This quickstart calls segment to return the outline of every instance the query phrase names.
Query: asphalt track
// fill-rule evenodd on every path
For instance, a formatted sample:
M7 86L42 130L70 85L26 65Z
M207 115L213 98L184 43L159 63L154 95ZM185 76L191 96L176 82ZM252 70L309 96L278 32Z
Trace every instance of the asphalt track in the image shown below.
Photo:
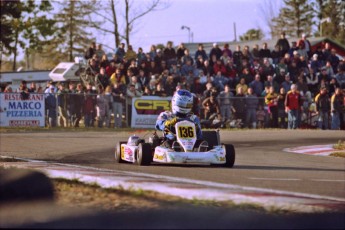
M92 167L161 175L205 181L287 191L340 198L345 199L345 159L327 156L316 156L284 152L283 149L300 146L330 144L336 143L340 140L345 140L345 131L307 130L255 130L221 131L221 142L234 144L236 151L236 159L234 168L225 168L201 165L165 165L153 164L147 167L141 167L130 164L115 164L114 159L115 142L126 139L130 133L108 130L91 132L63 132L1 133L0 155L40 160L88 166ZM131 132L147 138L152 131L139 130Z
M68 131L0 133L0 155L30 159L41 160L47 162L55 162L128 172L164 175L172 177L234 185L246 186L337 198L344 201L345 195L345 159L326 156L317 156L286 152L282 149L310 145L334 144L340 140L345 140L345 131L297 130L255 130L221 131L221 142L234 144L236 151L236 159L234 168L223 168L211 166L197 165L190 166L182 165L163 165L153 164L144 168L130 164L115 164L114 159L114 149L117 141L128 139L129 133L106 129L101 131ZM76 228L83 229L106 228L165 229L169 228L198 229L222 228L255 229L345 229L345 213L321 213L283 216L268 214L261 214L256 212L235 209L223 210L208 207L195 209L187 208L181 208L175 211L163 210L121 213L114 212L96 213L83 210L58 208L53 204L40 204L36 202L19 204L6 208L0 209L0 226L6 228L10 227L31 228ZM136 134L147 138L152 131L142 130L136 130Z

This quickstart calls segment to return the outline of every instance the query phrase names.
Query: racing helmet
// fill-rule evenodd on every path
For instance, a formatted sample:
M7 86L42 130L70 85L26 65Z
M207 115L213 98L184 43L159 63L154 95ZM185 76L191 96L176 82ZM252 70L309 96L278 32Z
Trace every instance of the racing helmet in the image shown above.
M135 135L131 135L128 140L127 145L132 146L137 146L139 143L139 137Z
M172 98L172 113L176 115L182 115L182 116L187 114L191 111L193 104L193 95L187 90L184 89L180 89L176 91Z

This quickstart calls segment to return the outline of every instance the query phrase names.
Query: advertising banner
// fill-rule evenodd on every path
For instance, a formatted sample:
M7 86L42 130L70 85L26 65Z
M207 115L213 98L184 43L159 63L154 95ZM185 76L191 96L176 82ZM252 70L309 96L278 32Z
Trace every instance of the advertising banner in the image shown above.
M28 100L21 100L21 93L0 93L0 127L31 127L36 126L45 127L45 99L44 94L38 94L30 93Z
M154 128L158 115L162 112L166 110L170 110L171 102L171 97L144 96L137 98L132 98L132 112L131 127L134 128Z

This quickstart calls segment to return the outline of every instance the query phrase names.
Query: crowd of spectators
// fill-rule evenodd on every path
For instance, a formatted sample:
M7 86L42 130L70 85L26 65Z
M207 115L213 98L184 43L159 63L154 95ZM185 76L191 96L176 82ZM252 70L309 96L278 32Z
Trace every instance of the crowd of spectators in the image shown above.
M336 50L331 47L329 43L319 46L316 51L312 52L311 45L304 33L298 41L289 42L283 32L274 47L268 47L267 43L263 43L261 49L257 44L251 49L247 45L232 47L225 43L222 48L215 42L209 53L205 51L203 44L198 44L197 50L193 56L182 42L175 50L172 42L167 42L166 47L160 49L153 44L148 52L144 52L141 47L135 52L130 44L126 50L126 46L123 42L116 50L110 61L100 45L93 42L84 54L88 64L86 71L87 75L93 80L84 87L80 84L69 84L68 89L62 84L57 87L53 85L47 86L46 93L54 92L58 94L57 100L61 122L61 126L78 126L82 116L87 127L92 126L98 121L98 127L111 127L111 113L114 117L114 127L122 128L122 116L127 109L127 124L130 124L131 114L131 100L125 100L133 97L148 96L172 96L176 89L181 88L190 90L195 95L195 105L192 111L203 119L217 119L223 122L224 126L229 125L234 121L238 121L239 127L258 128L301 128L305 120L310 119L309 125L314 125L322 129L339 129L345 124L345 63L336 54ZM54 107L48 103L47 108Z

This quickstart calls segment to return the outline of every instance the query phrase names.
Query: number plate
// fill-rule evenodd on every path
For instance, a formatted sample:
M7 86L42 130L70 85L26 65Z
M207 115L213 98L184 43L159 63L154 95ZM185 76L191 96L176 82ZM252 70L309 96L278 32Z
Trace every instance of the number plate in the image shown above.
M179 126L178 129L178 137L181 138L194 138L195 136L194 130L192 126Z

